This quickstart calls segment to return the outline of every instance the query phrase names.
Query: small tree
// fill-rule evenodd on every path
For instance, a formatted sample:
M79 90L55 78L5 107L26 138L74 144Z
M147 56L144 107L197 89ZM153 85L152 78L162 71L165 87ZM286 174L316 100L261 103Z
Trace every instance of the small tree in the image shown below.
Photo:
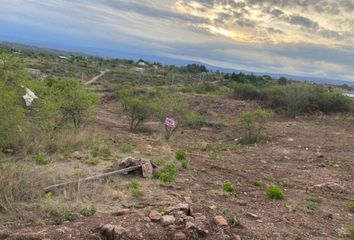
M156 97L153 102L152 105L155 117L158 118L164 125L164 123L166 116L173 116L173 117L176 122L176 127L174 128L167 127L165 124L165 135L166 139L169 139L180 125L184 123L187 112L188 106L187 102L182 98L180 98L177 96L170 96L163 94L159 95L161 96Z
M129 86L127 87L121 88L117 90L117 96L123 107L123 110L127 115L129 119L129 127L131 131L136 130L151 114L151 109L148 97L143 95L133 88Z
M264 128L267 121L270 118L271 114L269 111L261 109L256 109L258 110L254 110L241 113L241 114L238 121L240 126L244 133L245 137L244 141L246 142L244 143L253 143L258 141Z
M55 121L55 125L54 128L59 128L63 126L66 122L72 122L75 128L79 128L87 115L88 110L89 110L96 104L98 100L96 96L91 92L84 87L79 81L72 79L63 79L55 80L51 79L51 80L47 82L47 89L39 91L39 107L41 108L42 116L43 120Z

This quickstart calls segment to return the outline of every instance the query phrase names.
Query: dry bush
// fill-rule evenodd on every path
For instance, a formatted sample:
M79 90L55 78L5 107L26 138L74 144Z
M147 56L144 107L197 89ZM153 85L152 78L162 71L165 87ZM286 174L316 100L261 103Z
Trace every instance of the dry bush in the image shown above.
M42 189L45 184L45 176L38 173L33 166L28 164L14 164L4 164L0 166L0 183L1 181L0 190L0 220L9 221L29 221L34 220L33 211L38 208L43 195Z

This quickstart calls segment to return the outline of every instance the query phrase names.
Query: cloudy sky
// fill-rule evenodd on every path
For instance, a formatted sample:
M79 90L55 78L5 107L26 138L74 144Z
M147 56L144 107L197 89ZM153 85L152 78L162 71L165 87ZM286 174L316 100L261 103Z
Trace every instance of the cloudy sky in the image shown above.
M324 77L354 81L354 0L75 0L0 0L0 40L20 42L46 47L80 51L114 57L140 57L152 56L162 59L170 58L182 60L198 61L217 66L257 72L283 73L303 76Z

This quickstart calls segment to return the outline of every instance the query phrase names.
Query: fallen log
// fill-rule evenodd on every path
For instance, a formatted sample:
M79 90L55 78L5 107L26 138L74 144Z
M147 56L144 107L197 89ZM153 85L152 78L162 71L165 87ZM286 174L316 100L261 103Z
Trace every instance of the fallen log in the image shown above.
M142 167L142 165L135 165L137 166L133 166L118 170L110 172L92 176L86 178L78 181L71 181L57 184L49 186L44 188L44 191L47 193L59 188L74 184L79 184L77 183L92 181L100 179L105 178L112 176L121 174L125 174L136 170Z

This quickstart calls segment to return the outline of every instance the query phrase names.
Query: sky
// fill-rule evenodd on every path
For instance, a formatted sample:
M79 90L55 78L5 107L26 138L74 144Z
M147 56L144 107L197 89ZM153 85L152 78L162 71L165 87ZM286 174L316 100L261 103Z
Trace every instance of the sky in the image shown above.
M347 80L354 81L354 0L173 0L19 0L0 0L0 41L9 41L51 48L84 52L103 56L128 58L151 57L158 59L174 59L200 62L220 67L257 72L265 72Z

